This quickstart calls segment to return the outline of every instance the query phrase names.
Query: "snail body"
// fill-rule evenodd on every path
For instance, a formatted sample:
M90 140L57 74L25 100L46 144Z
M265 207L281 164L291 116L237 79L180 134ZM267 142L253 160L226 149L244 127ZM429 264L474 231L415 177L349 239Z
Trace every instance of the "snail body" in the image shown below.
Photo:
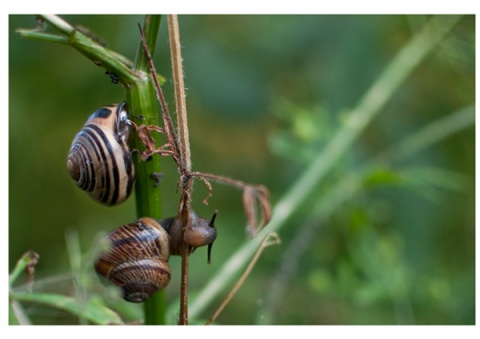
M212 245L216 237L216 230L214 226L214 223L217 213L215 212L211 220L204 219L197 216L197 214L192 210L190 210L191 225L186 228L183 233L183 239L186 244L190 246L190 254L198 247L208 245L208 260L210 263L210 253ZM159 221L163 228L166 229L170 237L170 253L176 255L181 255L182 233L182 223L179 217L175 217L163 219Z
M80 188L85 191L95 200L105 205L112 206L125 201L131 194L134 184L134 165L127 144L130 128L125 103L101 107L91 115L81 130L76 136L72 143L67 160L67 168L71 177Z
M157 291L166 287L170 279L171 272L168 264L168 260L171 254L179 255L182 241L178 234L181 227L177 217L164 219L158 221L148 217L144 217L133 223L122 226L109 233L103 241L107 244L107 248L96 259L94 265L96 271L99 276L105 278L122 289L124 299L130 302L142 302ZM210 262L210 253L213 242L216 238L216 230L213 224L216 213L210 222L197 216L192 210L190 215L192 223L190 227L186 229L184 238L192 253L197 247L208 245L208 258Z

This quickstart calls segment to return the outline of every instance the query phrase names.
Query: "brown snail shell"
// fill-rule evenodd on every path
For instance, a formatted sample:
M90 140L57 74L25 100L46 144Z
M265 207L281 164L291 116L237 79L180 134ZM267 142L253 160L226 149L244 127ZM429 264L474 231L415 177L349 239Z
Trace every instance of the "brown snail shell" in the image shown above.
M129 133L129 123L125 103L101 107L91 115L81 130L74 139L67 160L67 168L71 177L80 188L85 191L95 200L100 203L111 206L118 204L126 200L131 194L134 184L134 168L131 156L127 144Z
M170 281L171 272L167 262L170 256L168 234L156 221L145 216L137 222L125 225L113 231L106 237L106 241L110 248L97 258L94 265L97 274L109 280L116 285L122 288L124 299L131 302L142 302L157 291L166 287Z

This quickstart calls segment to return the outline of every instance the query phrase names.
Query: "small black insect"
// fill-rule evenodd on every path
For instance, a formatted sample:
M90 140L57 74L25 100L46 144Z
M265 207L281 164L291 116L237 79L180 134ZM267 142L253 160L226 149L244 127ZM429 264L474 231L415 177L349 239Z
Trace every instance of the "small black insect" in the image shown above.
M109 75L110 78L112 83L115 84L116 84L120 81L119 80L118 76L114 73L107 71L106 70L105 74Z
M154 172L151 175L151 177L154 181L154 187L158 187L160 184L162 177L163 179L164 173Z

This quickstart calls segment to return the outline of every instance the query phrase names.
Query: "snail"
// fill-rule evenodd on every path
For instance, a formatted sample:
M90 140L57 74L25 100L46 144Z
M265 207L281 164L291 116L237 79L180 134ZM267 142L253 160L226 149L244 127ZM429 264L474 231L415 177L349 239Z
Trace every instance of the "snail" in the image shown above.
M127 301L136 303L144 301L154 293L166 287L170 281L171 272L168 263L169 255L180 255L181 242L181 224L178 217L157 220L147 217L143 217L136 222L124 225L109 233L103 240L107 247L96 259L94 263L95 270L100 277L108 280L122 289L123 293L123 298ZM205 219L199 218L192 209L190 212L191 226L185 229L184 238L191 254L197 247L208 245L208 259L209 263L212 244L216 238L216 230L214 226L214 222L217 212L215 212L210 222Z
M208 245L208 263L210 263L211 248L216 237L216 230L214 226L215 219L218 212L215 211L210 221L209 220L198 217L194 211L190 209L191 226L185 229L183 238L186 244L189 245L189 253L191 254L196 248ZM182 233L182 226L179 216L160 220L160 224L168 233L170 237L170 253L174 255L181 255L181 247L182 241L181 237Z
M130 130L130 122L127 118L125 103L103 106L95 111L87 120L85 124L73 141L68 155L67 166L70 175L79 187L84 190L95 200L105 205L112 206L125 201L131 193L134 185L134 167L127 143Z
M145 217L134 223L124 225L108 234L104 241L110 247L95 260L95 269L98 275L106 278L123 289L125 300L132 302L141 302L154 292L167 286L171 273L167 262L170 256L167 232L153 219Z

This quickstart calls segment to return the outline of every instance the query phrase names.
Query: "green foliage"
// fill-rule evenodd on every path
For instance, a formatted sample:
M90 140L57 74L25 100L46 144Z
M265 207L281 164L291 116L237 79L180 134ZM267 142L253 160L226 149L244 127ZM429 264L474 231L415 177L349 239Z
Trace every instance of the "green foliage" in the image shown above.
M31 291L33 282L16 289L12 287L22 272L29 267L33 269L38 260L38 254L31 252L27 252L18 262L9 278L10 291L9 296L11 303L9 320L11 324L31 324L29 317L19 305L19 303L36 303L55 308L72 314L78 316L80 323L85 322L89 322L95 324L122 324L123 322L118 314L103 305L102 299L92 296L87 300L82 299L78 294L74 297L69 297L61 294L34 292ZM73 274L79 277L82 271L79 266L73 265L72 270ZM72 255L71 259L77 263L82 262L76 257L78 253ZM72 239L69 244L73 244Z
M11 293L10 297L18 302L30 302L39 303L57 308L64 311L69 312L93 323L94 324L122 324L123 322L116 313L109 309L92 301L85 303L85 304L74 298L64 296L64 295L41 293Z

